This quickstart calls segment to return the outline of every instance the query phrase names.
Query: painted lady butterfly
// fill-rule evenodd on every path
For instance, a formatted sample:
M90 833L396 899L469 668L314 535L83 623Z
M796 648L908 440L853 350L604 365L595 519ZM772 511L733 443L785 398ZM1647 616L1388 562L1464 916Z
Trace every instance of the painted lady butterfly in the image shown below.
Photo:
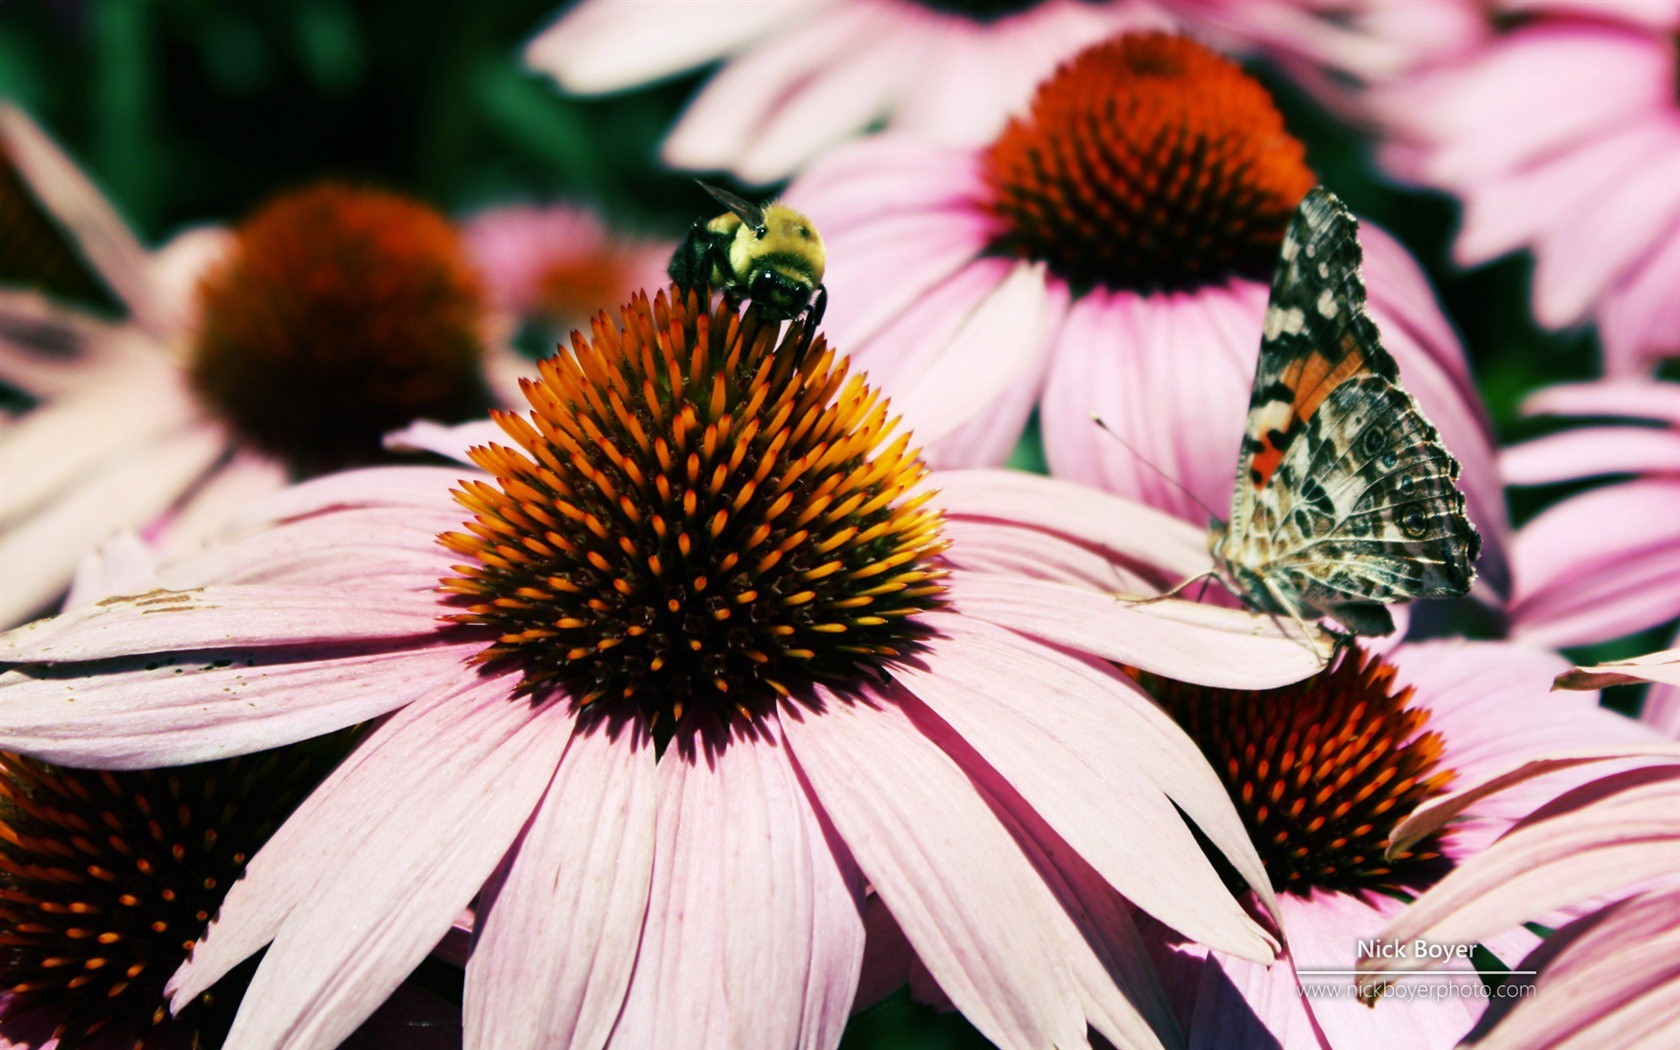
M1398 369L1366 313L1356 221L1334 195L1321 186L1308 193L1289 224L1273 280L1242 446L1229 525L1213 521L1210 545L1218 576L1252 607L1301 621L1329 615L1356 635L1387 635L1395 626L1385 603L1467 594L1481 539L1464 513L1465 499L1455 484L1460 469L1413 398L1399 386Z

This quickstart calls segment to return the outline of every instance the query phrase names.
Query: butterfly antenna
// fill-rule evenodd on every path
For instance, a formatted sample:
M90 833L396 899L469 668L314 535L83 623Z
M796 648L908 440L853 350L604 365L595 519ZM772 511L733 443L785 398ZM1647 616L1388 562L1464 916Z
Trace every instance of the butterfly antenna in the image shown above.
M1177 479L1168 474L1106 424L1100 415L1092 413L1091 418L1096 425L1134 455L1138 461L1153 471L1165 481L1186 495L1207 513L1210 519L1221 520L1219 513L1207 505Z

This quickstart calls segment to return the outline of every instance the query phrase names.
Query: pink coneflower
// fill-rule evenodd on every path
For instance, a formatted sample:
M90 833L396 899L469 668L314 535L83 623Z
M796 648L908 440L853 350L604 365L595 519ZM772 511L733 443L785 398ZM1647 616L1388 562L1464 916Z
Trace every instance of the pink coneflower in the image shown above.
M614 233L596 212L582 206L565 204L520 204L485 208L463 223L463 238L493 301L507 312L566 333L596 313L626 300L634 290L663 283L674 244L630 238Z
M479 281L448 222L423 205L380 191L324 185L277 198L232 233L197 230L149 256L70 161L20 112L0 105L1 188L0 213L35 217L42 228L68 232L67 246L45 238L24 272L0 275L64 291L55 274L81 267L84 283L105 285L128 315L116 322L25 290L0 290L0 378L33 398L34 407L0 433L0 468L7 479L0 509L0 623L12 624L41 609L63 592L80 556L117 531L170 522L169 541L185 545L254 495L284 485L287 473L308 473L374 457L383 432L420 416L459 420L487 406L486 349L490 320Z
M1402 912L1381 936L1397 941L1466 942L1493 935L1527 921L1546 922L1559 928L1513 968L1539 972L1510 982L1532 986L1532 993L1498 999L1470 1037L1470 1043L1503 1046L1668 1046L1680 1039L1680 967L1680 864L1680 744L1563 749L1474 784L1410 817L1395 833L1401 846L1434 833L1459 814L1528 786L1537 777L1570 769L1580 784L1529 815ZM1671 652L1564 674L1558 684L1578 689L1639 681L1680 682L1680 653ZM1559 908L1585 913L1563 924L1549 918ZM1360 982L1373 990L1386 983L1379 975L1364 975Z
M1522 815L1563 789L1555 782L1467 810L1460 825L1395 846L1390 839L1399 819L1442 790L1549 750L1588 743L1621 744L1653 740L1655 733L1597 706L1592 697L1548 696L1546 690L1563 662L1553 655L1513 644L1432 642L1400 646L1380 657L1348 652L1335 667L1298 685L1253 693L1147 681L1220 771L1278 891L1278 918L1288 947L1285 959L1270 969L1166 938L1161 966L1192 1044L1217 1046L1276 1041L1290 1047L1448 1047L1460 1040L1487 1003L1474 995L1370 1001L1332 994L1325 986L1352 984L1346 972L1358 961L1358 942L1374 940L1405 908L1404 900L1439 881ZM1499 928L1480 938L1508 964L1534 944L1525 931Z
M1680 617L1680 532L1673 526L1680 509L1680 385L1652 380L1626 379L1554 386L1531 396L1523 407L1527 413L1603 420L1517 445L1503 453L1502 466L1511 484L1532 485L1631 475L1630 479L1589 489L1549 507L1516 533L1511 547L1515 573L1510 618L1513 635L1553 646L1585 645L1613 639Z
M1176 1038L1131 920L1133 906L1220 950L1264 962L1273 946L1220 882L1179 812L1255 887L1266 883L1229 802L1188 738L1106 660L1235 686L1295 680L1318 665L1311 648L1245 613L1175 602L1132 606L1057 576L1092 548L1035 524L1052 573L1009 571L1008 521L989 514L946 540L907 436L893 436L886 406L804 322L779 326L665 295L638 298L526 383L530 414L496 414L504 438L470 453L483 472L420 467L360 471L304 483L252 512L243 531L163 571L160 590L79 608L0 640L15 669L0 677L0 743L55 761L119 766L228 756L379 717L378 724L257 857L173 989L185 1003L269 941L229 1043L331 1044L351 1030L476 900L478 922L465 984L468 1045L833 1044L859 986L866 884L878 896L939 988L988 1038L1009 1045L1080 1044L1091 1026L1119 1046ZM1062 518L1096 510L1072 500Z
M829 147L877 123L921 140L968 146L989 139L1028 98L1037 82L1077 49L1127 28L1167 25L1160 11L1141 3L1022 0L978 4L829 0L789 3L692 0L679 4L584 0L535 37L524 51L526 64L553 77L568 91L591 95L623 90L723 59L728 63L696 96L662 148L665 162L693 170L727 170L749 183L783 180Z
M1269 279L1287 221L1314 179L1265 90L1233 64L1187 39L1151 32L1126 36L1080 53L1040 87L1031 110L983 150L954 151L887 137L839 149L791 186L786 198L816 220L828 246L829 323L838 341L888 390L938 466L1001 463L1037 407L1052 472L1135 498L1199 523L1227 510L1260 340ZM1486 539L1480 573L1497 592L1504 588L1504 509L1489 431L1456 338L1419 270L1397 243L1367 226L1364 230L1371 311L1411 390L1462 466L1469 513ZM1094 412L1125 439L1127 448L1092 424Z
M1680 278L1680 190L1668 174L1680 153L1680 98L1677 94L1675 38L1680 28L1680 10L1670 3L1582 3L1577 0L1528 0L1500 5L1519 15L1508 29L1456 60L1377 90L1370 103L1393 140L1380 151L1385 166L1404 178L1448 190L1462 199L1465 217L1454 248L1458 261L1473 265L1522 248L1534 253L1533 312L1541 324L1556 328L1595 319L1599 326L1606 372L1619 376L1641 371L1660 358L1680 351L1680 315L1669 293Z

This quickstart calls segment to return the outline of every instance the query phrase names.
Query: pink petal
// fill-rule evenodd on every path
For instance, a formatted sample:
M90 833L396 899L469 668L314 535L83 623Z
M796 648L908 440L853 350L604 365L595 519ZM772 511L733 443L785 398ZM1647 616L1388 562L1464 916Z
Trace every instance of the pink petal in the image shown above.
M999 260L971 260L962 261L962 268L926 290L915 303L889 315L879 310L852 320L843 311L834 317L831 327L836 347L850 354L853 367L866 371L872 383L894 399L894 407L903 410L899 402L900 376L924 371L922 359L943 351L957 328L991 295L1010 272L1010 265ZM886 322L884 327L865 338L852 334L872 317ZM964 398L966 415L972 416L984 407L983 403ZM900 282L905 286L926 278L926 274L914 269ZM830 283L832 310L841 310L835 284ZM883 265L892 260L881 258Z
M720 748L662 762L652 901L631 986L612 1042L621 1046L831 1046L837 1043L855 993L863 952L862 881L850 859L832 852L824 825L807 796L771 722L754 737L736 735Z
M1094 590L1128 594L1154 593L1164 589L1181 577L1169 577L1148 567L1113 561L1107 556L1064 537L1025 526L981 518L947 517L941 532L951 544L945 555L951 564L968 570L1057 581Z
M540 705L510 698L511 677L467 685L440 701L417 705L376 731L314 792L253 861L246 877L233 887L205 940L171 982L177 1008L276 929L227 1039L229 1045L320 1046L337 1044L374 1010L440 940L504 855L549 783L571 731L572 715L563 700Z
M1507 448L1501 456L1500 465L1508 483L1516 485L1538 485L1611 474L1667 473L1680 459L1680 431L1627 426L1607 427L1582 427L1532 440Z
M1585 201L1581 211L1549 232L1537 243L1533 294L1536 304L1546 304L1536 315L1546 324L1586 315L1603 292L1646 253L1680 235L1680 194L1665 173L1680 162L1680 127L1666 119L1656 126L1666 133L1650 160L1621 171L1614 193Z
M1522 402L1522 412L1532 415L1549 415L1625 417L1660 420L1680 427L1680 385L1642 378L1559 384L1543 388Z
M511 863L491 879L481 899L478 937L467 967L465 1037L471 1046L595 1046L604 1044L623 1006L647 908L653 862L656 789L655 755L648 741L596 731L575 734L543 802L509 855Z
M860 971L858 992L852 1010L854 1016L872 1007L907 984L909 980L914 951L896 922L877 896L872 893L865 900L864 922L866 934L864 955Z
M882 19L877 25L863 28L864 41L824 65L817 65L754 130L754 136L728 166L747 182L760 183L780 180L889 112L901 90L908 71L917 68L920 41L900 32L892 32L892 20ZM681 156L672 145L667 157Z
M588 94L613 92L663 78L718 59L789 22L808 17L809 11L772 4L743 4L722 0L686 0L682 4L662 5L655 13L639 6L598 0L577 5L531 40L522 55L527 66L554 76L567 91Z
M1680 744L1648 743L1636 745L1615 745L1579 748L1521 762L1503 773L1424 805L1398 825L1391 836L1391 850L1406 849L1439 830L1470 806L1495 793L1540 777L1586 765L1635 759L1650 759L1680 762Z
M157 554L133 533L123 533L83 557L65 600L66 608L87 604L116 595L132 594L152 589L156 586Z
M946 637L891 672L975 748L1060 836L1119 892L1164 923L1207 945L1264 962L1276 948L1226 890L1178 810L1195 821L1266 901L1270 899L1270 883L1223 786L1192 741L1140 691L1127 682L1025 641L1000 628L948 614L928 614L925 621Z
M1640 481L1591 490L1554 506L1531 521L1517 536L1513 548L1519 574L1509 613L1515 635L1536 643L1578 645L1607 640L1672 619L1680 610L1680 592L1649 583L1680 575L1680 539L1668 523L1680 509L1680 486L1661 480Z
M467 662L484 647L482 638L462 644L400 649L344 646L302 660L295 651L207 650L182 663L177 656L140 655L100 667L101 675L76 682L86 669L71 665L61 677L49 671L6 671L0 678L0 746L66 765L122 769L181 765L263 750L327 733L384 714L434 689L439 680L475 674Z
M1450 979L1463 989L1458 995L1405 998L1391 995L1372 1004L1351 995L1352 975L1314 975L1300 971L1354 969L1357 942L1386 938L1385 924L1404 909L1402 902L1377 894L1361 895L1315 892L1308 901L1288 894L1279 896L1280 912L1298 978L1304 985L1348 985L1350 994L1343 996L1320 994L1307 1001L1315 1022L1332 1047L1365 1047L1448 1048L1456 1045L1481 1013L1485 1002L1476 994L1481 978L1471 975L1455 975Z
M1001 1045L1076 1045L1084 1042L1085 1020L1054 927L1058 905L961 767L926 739L902 710L913 698L886 699L873 703L843 699L818 686L820 715L785 706L781 718L786 740L818 803L942 989L980 1032Z
M808 82L857 53L872 51L879 43L878 37L893 22L890 11L883 15L883 5L834 5L817 11L726 65L692 100L660 151L663 159L672 166L700 170L720 168L739 171L744 180L758 182L785 178L802 158L778 171L759 165L737 170L737 159L754 151L757 131L774 123L779 112L796 100ZM817 115L815 131L857 131L868 121L851 114L839 113L832 116Z
M197 432L206 428L190 426L197 413L174 367L122 367L110 369L71 394L38 408L0 432L0 469L7 482L5 506L0 507L0 520L13 520L63 494L63 490L87 485L89 477L107 473L114 464L128 470L148 465L144 451L183 431ZM161 486L136 485L143 489Z
M857 235L861 244L877 222L889 218L940 219L948 228L990 229L992 221L975 204L986 195L981 161L974 151L939 147L915 136L883 134L859 140L829 154L790 184L783 200L816 218L829 245L835 235ZM831 259L831 265L847 265L847 257ZM984 242L975 244L977 255Z
M5 104L0 107L0 143L10 163L56 223L64 227L80 253L141 325L157 331L173 330L180 319L162 314L152 283L147 253L102 195L50 138L20 110Z
M1148 953L1131 918L1132 906L1031 810L1013 803L1014 793L992 770L979 766L972 771L1003 812L1004 822L1061 904L1056 923L1088 1023L1115 1046L1154 1047L1178 1044L1179 1036L1170 1005L1149 961Z
M1275 624L1266 616L1174 599L1148 603L1128 602L1109 595L1050 582L1012 579L960 572L952 574L951 594L959 611L1055 644L1183 681L1226 688L1261 689L1293 683L1323 668L1321 655L1295 633L1294 624Z
M1069 482L1017 471L960 470L936 472L930 483L940 491L933 502L951 516L990 519L997 523L1043 530L1100 549L1108 561L1158 566L1174 582L1210 568L1207 530L1143 504ZM959 562L967 555L959 549L952 554Z
M1680 648L1593 666L1577 668L1558 676L1555 687L1574 689L1597 689L1612 685L1651 682L1680 686Z
M1611 905L1594 914L1562 928L1519 964L1519 969L1540 970L1531 996L1495 1001L1479 1033L1490 1046L1662 1046L1680 1043L1680 891L1644 895Z
M1666 136L1646 125L1637 125L1626 131L1608 133L1592 141L1589 147L1578 147L1522 171L1483 181L1465 202L1462 228L1455 245L1455 258L1464 265L1484 262L1541 238L1562 208L1567 215L1584 208L1590 199L1616 190L1624 173L1653 161L1667 150ZM1543 299L1533 303L1537 319L1549 326L1560 326L1580 320L1579 314L1565 314ZM1597 251L1621 257L1614 244L1597 245Z
M893 407L904 414L905 424L919 443L932 444L969 421L979 409L1001 397L1039 361L1042 339L1049 317L1049 302L1042 265L1017 265L932 351L921 355L898 376L890 390Z
M455 425L447 425L428 420L417 420L403 428L385 435L384 446L395 451L416 451L431 452L470 466L471 462L466 455L467 449L496 442L507 444L509 440L504 430L490 419Z
M244 509L283 488L289 481L286 468L279 462L246 448L235 449L230 461L216 469L177 505L166 522L151 534L164 554L172 558L201 549L207 540Z
M1087 295L1074 304L1057 339L1041 412L1046 456L1054 474L1140 500L1196 523L1228 515L1238 450L1259 342L1266 290L1260 283L1243 281L1228 288L1208 288L1196 293ZM1099 415L1113 434L1103 432L1090 419Z
M401 466L347 471L328 475L292 486L262 501L241 518L242 524L255 525L347 507L393 507L410 506L422 509L454 508L460 506L449 496L449 490L458 485L463 476L484 476L474 468L450 467ZM463 520L471 515L463 510L458 512Z
M1408 942L1421 938L1440 943L1468 943L1573 902L1632 887L1674 873L1673 859L1680 846L1680 767L1659 765L1611 774L1567 794L1528 817L1489 848L1458 867L1407 908L1385 932L1383 937Z
M77 485L28 517L12 523L0 535L0 570L6 582L0 593L0 623L8 625L40 609L68 586L80 556L120 531L140 529L161 514L208 470L225 449L225 435L216 427L192 427L152 440L111 456Z
M157 591L74 608L57 617L33 623L0 636L0 658L12 663L71 662L199 649L273 645L348 644L374 639L427 638L439 631L437 595L325 593L318 588L252 587L229 586L186 591Z
M152 358L151 345L142 339L125 338L121 324L102 321L76 310L60 306L37 292L11 289L0 290L0 380L45 401L86 389L89 371L132 363L133 357Z
M1632 272L1605 294L1597 309L1600 340L1603 346L1604 372L1610 376L1630 376L1651 370L1659 358L1680 352L1680 314L1673 310L1667 293L1680 279L1680 237L1670 236L1655 250L1639 261Z

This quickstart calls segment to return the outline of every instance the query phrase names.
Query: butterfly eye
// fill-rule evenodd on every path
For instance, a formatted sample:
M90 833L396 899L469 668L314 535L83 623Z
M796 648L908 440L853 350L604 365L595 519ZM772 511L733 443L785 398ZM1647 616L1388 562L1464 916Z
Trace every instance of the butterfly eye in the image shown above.
M1414 537L1421 536L1426 530L1426 520L1424 515L1418 508L1413 508L1404 513L1400 519L1401 528L1409 535Z
M1387 441L1386 431L1379 426L1366 431L1361 439L1364 451L1369 456L1374 456L1383 451Z

